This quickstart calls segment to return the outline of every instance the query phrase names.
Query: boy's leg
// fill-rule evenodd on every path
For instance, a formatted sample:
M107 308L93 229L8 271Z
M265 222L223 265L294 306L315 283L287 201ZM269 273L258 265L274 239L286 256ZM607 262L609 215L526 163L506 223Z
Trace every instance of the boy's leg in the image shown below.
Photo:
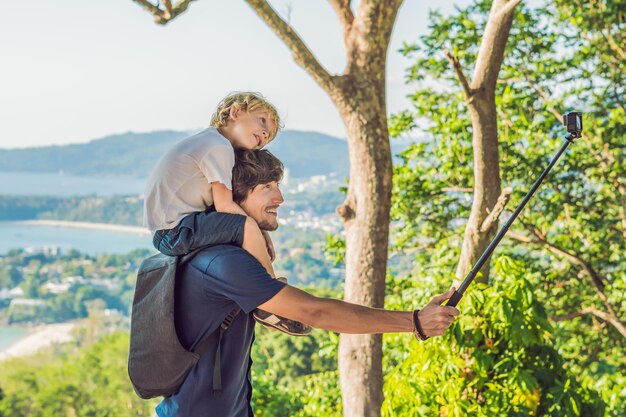
M271 276L274 278L276 277L272 266L265 239L258 225L254 219L247 217L245 224L244 237L242 247L259 261Z
M248 217L246 220L244 238L243 248L256 258L265 268L271 277L276 278L270 259L265 240L258 225L254 219ZM305 324L266 312L262 310L256 309L253 313L254 319L261 324L269 328L277 330L295 336L304 336L309 335L311 331L311 327Z
M185 217L175 228L168 230L161 230L156 232L153 239L154 246L163 254L171 256L178 256L187 254L199 248L220 244L235 244L239 246L243 246L246 217L238 214L219 213L212 209L202 212L192 213Z

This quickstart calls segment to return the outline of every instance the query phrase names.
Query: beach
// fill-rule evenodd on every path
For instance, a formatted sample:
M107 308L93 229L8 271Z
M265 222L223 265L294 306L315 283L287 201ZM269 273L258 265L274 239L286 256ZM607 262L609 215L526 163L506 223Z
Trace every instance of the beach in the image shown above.
M56 323L54 324L36 326L25 336L16 341L0 352L0 361L13 357L26 356L31 355L42 349L50 346L56 343L65 343L74 340L73 331L76 326L76 323Z
M17 225L34 226L63 227L98 230L127 233L142 235L149 235L151 234L149 230L142 227L113 224L71 221L49 220L28 220L26 221L14 221L10 223Z

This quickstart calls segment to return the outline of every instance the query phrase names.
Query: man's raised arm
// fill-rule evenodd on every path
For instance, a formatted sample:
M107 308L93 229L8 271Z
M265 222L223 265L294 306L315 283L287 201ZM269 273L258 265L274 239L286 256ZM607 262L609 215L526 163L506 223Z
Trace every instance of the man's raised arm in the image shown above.
M334 299L316 297L294 287L286 286L268 301L258 307L263 310L277 315L308 324L313 327L341 333L360 334L369 334L399 332L414 332L413 311L396 311L372 308ZM445 300L450 298L454 291L452 289L445 293L434 297L418 314L419 322L424 334L429 337L442 335L460 312L455 308L441 305Z

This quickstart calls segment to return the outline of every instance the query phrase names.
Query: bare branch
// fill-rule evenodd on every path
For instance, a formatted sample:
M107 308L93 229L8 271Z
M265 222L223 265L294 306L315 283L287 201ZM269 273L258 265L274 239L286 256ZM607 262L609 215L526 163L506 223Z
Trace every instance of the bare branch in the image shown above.
M159 8L160 3L154 4L148 0L131 0L138 4L146 10L153 16L156 23L159 24L164 25L168 23L184 12L188 7L190 3L197 0L181 0L173 6L170 0L164 0L165 8L163 9Z
M392 31L398 10L403 0L360 0L358 3L353 24L348 37L344 39L347 58L347 66L346 73L351 73L354 68L369 71L379 71L385 68L387 49L389 45Z
M455 71L458 78L465 94L465 98L469 101L472 97L473 92L470 87L467 79L464 73L460 63L459 59L453 55L448 49L445 49L444 52L445 55Z
M159 8L147 0L131 0L138 4L145 9L156 18L156 16L160 16L162 12Z
M507 15L512 13L514 8L521 3L521 0L511 0L501 9L497 12L503 16L500 18L504 18Z
M619 320L618 316L604 291L604 283L602 278L588 263L581 259L578 255L570 253L548 242L545 236L535 226L532 230L532 232L536 239L532 239L514 232L509 231L507 235L522 242L541 245L545 247L551 252L567 259L573 264L581 267L583 273L589 276L599 297L608 311L605 320L617 328L619 332L626 331L623 323ZM626 338L626 333L622 333L624 334Z
M167 12L171 14L172 12L172 5L171 0L164 0L165 10L166 8Z
M602 34L609 44L611 49L616 52L619 56L619 59L624 60L626 60L626 51L619 46L612 34L610 26L605 26L606 32L601 31Z
M441 191L446 192L454 192L467 193L471 193L475 190L473 188L457 187L445 187L441 188Z
M626 326L622 323L615 317L602 311L592 307L587 307L578 312L571 313L552 317L550 317L551 320L556 322L567 321L590 314L599 318L604 321L609 323L615 327L618 332L624 337L626 337Z
M476 89L483 88L489 92L494 91L498 76L503 60L506 43L512 23L515 7L519 4L521 0L494 0L484 32L476 61L476 65L472 79L472 86Z
M588 263L578 256L567 251L553 244L547 240L546 236L541 233L535 226L530 232L538 239L536 240L543 245L551 252L567 259L571 262L581 267L592 280L603 300L606 302L606 295L604 294L605 286L603 280Z
M346 29L349 29L351 27L354 20L354 16L350 7L350 0L329 0L330 4L337 14L343 29L344 29L344 38L345 36Z
M480 230L482 233L486 233L498 220L500 215L504 209L510 198L512 193L512 187L507 187L502 190L500 195L497 201L492 210L487 217L486 217L481 225Z
M292 27L282 19L268 3L266 0L245 0L259 16L274 32L285 44L291 51L295 62L308 72L323 89L331 95L336 88L335 80L319 62Z

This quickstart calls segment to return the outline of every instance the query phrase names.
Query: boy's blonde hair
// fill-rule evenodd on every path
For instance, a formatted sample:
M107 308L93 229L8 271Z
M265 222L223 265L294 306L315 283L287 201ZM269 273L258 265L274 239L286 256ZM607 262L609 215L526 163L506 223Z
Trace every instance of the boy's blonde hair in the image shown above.
M270 136L270 141L273 140L278 132L282 127L279 114L276 108L264 98L261 94L252 92L236 92L230 94L220 102L211 118L210 126L217 128L227 125L231 108L236 105L244 111L249 112L257 110L264 110L268 112L268 116L274 123L274 131L268 132Z

